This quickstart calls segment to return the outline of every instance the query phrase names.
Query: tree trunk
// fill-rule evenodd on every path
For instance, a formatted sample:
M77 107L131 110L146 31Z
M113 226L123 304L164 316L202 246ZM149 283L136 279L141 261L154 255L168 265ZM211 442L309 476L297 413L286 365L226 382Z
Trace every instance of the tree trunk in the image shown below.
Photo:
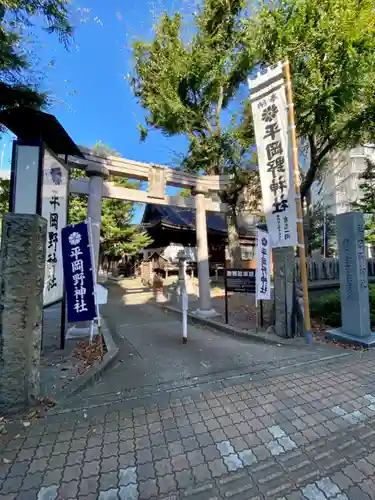
M227 218L228 234L228 248L232 267L242 267L242 262L241 249L239 239L236 208L232 206L228 206Z

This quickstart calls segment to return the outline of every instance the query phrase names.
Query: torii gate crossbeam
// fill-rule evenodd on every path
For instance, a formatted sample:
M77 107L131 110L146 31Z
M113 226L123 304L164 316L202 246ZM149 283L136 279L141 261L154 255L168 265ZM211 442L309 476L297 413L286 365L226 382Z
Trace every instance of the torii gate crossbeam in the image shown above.
M107 197L147 203L148 202L170 205L182 206L188 208L196 208L196 221L199 293L199 309L195 312L204 317L211 317L216 315L211 303L206 216L206 210L218 212L227 210L225 205L206 198L206 194L218 192L226 187L229 182L228 176L199 176L163 166L137 162L113 156L101 156L86 148L79 147L85 158L78 158L70 155L65 159L71 167L84 169L90 179L70 180L70 192L82 194L88 194L88 216L91 220L93 238L94 254L97 267L99 253L102 198ZM121 187L107 181L109 175L149 181L147 192ZM189 198L175 197L170 197L165 194L166 185L192 189L193 197Z

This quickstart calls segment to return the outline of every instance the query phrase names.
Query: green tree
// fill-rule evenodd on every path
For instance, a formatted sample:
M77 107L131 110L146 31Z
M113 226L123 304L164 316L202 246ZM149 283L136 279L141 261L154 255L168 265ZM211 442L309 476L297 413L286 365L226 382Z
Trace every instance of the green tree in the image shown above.
M254 68L259 69L288 58L292 67L293 89L297 132L301 140L305 141L309 149L310 162L302 183L301 195L305 196L326 163L328 157L334 150L350 148L374 136L375 127L375 59L373 55L375 50L375 13L373 0L275 0L272 4L267 0L261 0L252 6L252 14L242 21L247 50L243 57Z
M181 16L164 14L158 23L154 38L150 43L138 42L134 45L135 75L132 80L133 89L141 104L148 112L145 126L140 127L143 139L154 126L169 135L184 134L189 138L189 151L183 163L189 169L215 173L231 172L233 179L233 193L229 190L226 201L235 207L240 187L248 181L248 171L243 166L252 163L244 156L253 140L251 108L246 97L238 102L239 93L249 74L282 60L289 59L292 70L297 131L300 141L308 148L309 166L304 173L302 185L302 197L306 195L326 164L330 154L335 150L349 148L375 136L375 12L372 0L276 0L271 3L267 0L205 0L196 17L196 30L190 40L185 41L181 35ZM230 119L228 110L234 102L237 112L234 120Z
M103 259L104 255L112 260L117 260L125 255L137 255L143 247L148 246L152 241L147 234L139 230L138 226L132 224L132 218L134 214L135 204L131 202L106 198L107 199L103 199L102 209L101 230L100 254ZM70 197L69 210L69 223L75 223L80 222L86 218L87 214L87 196L81 196L72 194ZM99 141L92 149L102 156L121 156L118 152L110 148ZM119 186L137 189L139 188L139 183L135 181L130 181L124 178L112 177L108 180ZM85 173L75 168L71 173L72 178L85 177Z
M21 105L41 107L47 100L47 95L39 91L34 75L30 74L31 64L30 55L25 48L25 31L33 28L42 18L46 21L44 28L50 33L55 33L66 46L72 34L72 29L69 19L69 8L70 2L66 0L0 0L0 111L9 108Z
M191 189L185 188L179 191L178 195L184 198L188 198L192 196L192 192Z
M254 154L250 147L253 142L252 122L247 113L248 104L238 99L236 111L229 109L240 84L246 77L248 66L240 55L245 51L240 15L244 6L243 0L205 0L195 19L196 30L191 39L185 40L181 33L183 19L179 13L173 16L164 13L156 28L154 39L150 42L139 41L134 44L135 72L131 82L135 95L143 108L147 110L146 125L140 125L141 138L145 139L149 130L155 128L168 135L185 135L189 141L188 151L181 163L185 170L196 173L219 174L229 174L233 180L221 196L223 201L229 204L228 221L229 250L233 261L239 263L241 259L237 228L237 216L242 192L245 186L253 185L259 189L258 173L253 170Z
M361 196L359 200L354 204L354 208L365 214L365 232L366 240L373 245L375 244L375 163L367 158L366 161L366 165L365 169L359 178L360 182Z
M9 208L10 186L10 180L8 179L0 179L0 221L1 223L2 215L7 212L8 212Z

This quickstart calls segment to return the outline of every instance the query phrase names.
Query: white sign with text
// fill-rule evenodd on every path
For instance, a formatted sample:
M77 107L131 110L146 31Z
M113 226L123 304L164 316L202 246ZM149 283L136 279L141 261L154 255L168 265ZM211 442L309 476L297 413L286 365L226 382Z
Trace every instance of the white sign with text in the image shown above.
M45 270L44 301L44 306L50 305L62 299L64 291L64 286L61 239L61 231L67 224L68 188L69 175L67 167L59 160L54 157L47 149L45 149L43 165L42 209L42 215L47 221L46 263Z
M256 300L271 300L270 259L270 241L269 234L266 232L258 229L257 232L256 255Z
M265 73L260 74L253 80L249 79L252 109L262 192L264 214L266 218L272 248L295 246L298 241L296 219L296 206L292 164L289 160L289 145L288 122L283 66L280 62L276 67L269 68Z

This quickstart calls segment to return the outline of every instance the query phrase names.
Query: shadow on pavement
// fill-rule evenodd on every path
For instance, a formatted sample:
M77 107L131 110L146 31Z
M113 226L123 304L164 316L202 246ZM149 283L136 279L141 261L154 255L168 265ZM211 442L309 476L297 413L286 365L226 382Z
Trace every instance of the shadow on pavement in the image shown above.
M111 332L120 349L118 360L108 371L104 373L102 379L65 403L70 407L88 407L128 399L140 398L152 395L169 394L191 388L199 391L202 384L222 383L224 379L236 380L240 377L250 377L255 373L284 368L303 363L310 363L343 354L343 350L332 345L318 344L309 348L260 344L247 339L237 338L197 325L188 325L188 344L182 345L182 324L177 316L169 313L155 303L155 298L152 293L136 294L133 289L126 293L119 282L108 282L109 296L108 304L102 307L102 313Z

